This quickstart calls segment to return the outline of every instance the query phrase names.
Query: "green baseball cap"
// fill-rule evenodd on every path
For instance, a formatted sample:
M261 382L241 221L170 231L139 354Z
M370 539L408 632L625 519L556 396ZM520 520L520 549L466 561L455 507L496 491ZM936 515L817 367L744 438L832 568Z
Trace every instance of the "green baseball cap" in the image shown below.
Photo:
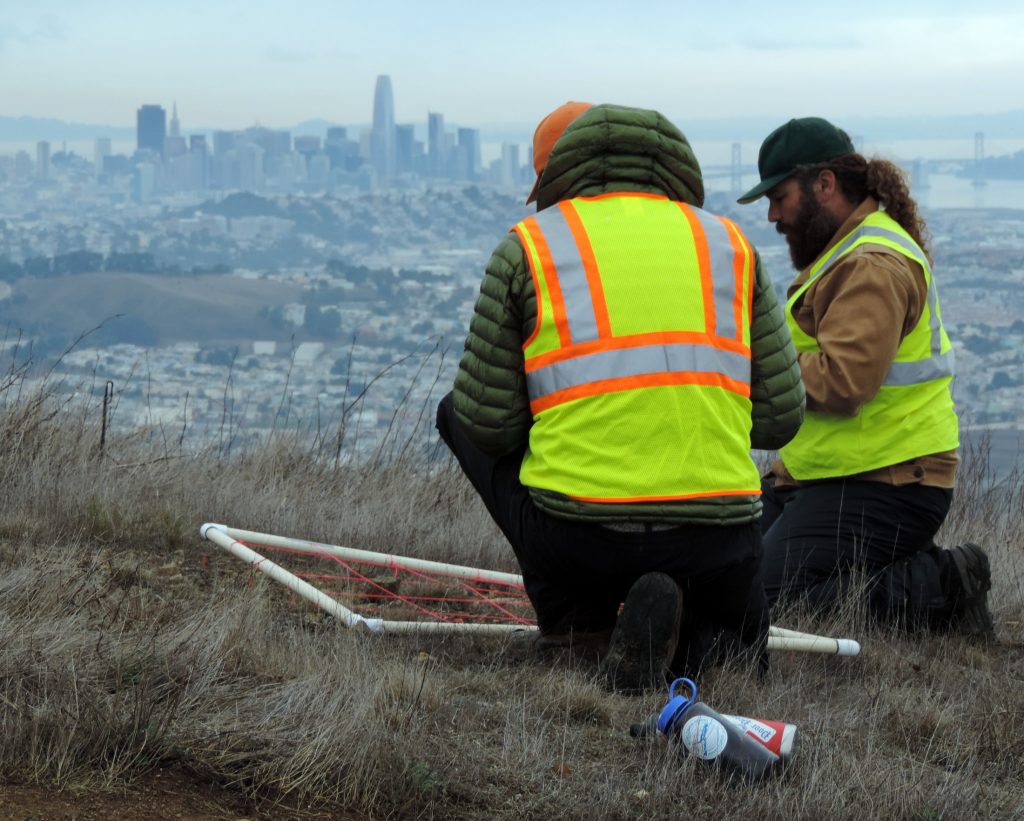
M808 117L791 120L771 133L764 141L759 152L758 165L761 181L737 200L742 204L750 203L764 195L773 187L794 174L798 167L824 162L856 151L847 133L824 119L816 117Z

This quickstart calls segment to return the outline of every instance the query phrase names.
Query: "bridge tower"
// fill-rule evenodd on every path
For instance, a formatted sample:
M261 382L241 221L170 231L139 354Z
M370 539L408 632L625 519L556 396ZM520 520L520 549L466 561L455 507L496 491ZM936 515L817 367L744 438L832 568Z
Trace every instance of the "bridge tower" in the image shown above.
M737 195L742 192L742 175L741 152L741 144L737 142L733 142L731 148L731 165L730 169L731 187L731 192Z
M982 169L984 158L984 144L985 136L983 131L977 131L974 136L974 165L973 169L974 177L972 183L975 186L983 186L987 183L982 174Z

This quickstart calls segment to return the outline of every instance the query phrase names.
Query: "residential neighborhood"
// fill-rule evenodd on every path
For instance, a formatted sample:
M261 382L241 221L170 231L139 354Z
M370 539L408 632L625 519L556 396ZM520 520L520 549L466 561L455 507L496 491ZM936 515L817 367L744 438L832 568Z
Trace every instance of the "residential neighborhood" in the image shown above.
M105 179L77 154L56 153L47 180L17 181L8 157L0 166L10 172L0 184L0 318L4 356L12 366L28 355L41 364L58 362L49 379L67 392L96 399L112 383L111 425L154 427L182 447L262 435L271 430L311 431L325 439L343 433L368 453L409 424L430 436L429 405L450 388L484 268L491 251L510 227L529 213L523 189L489 182L409 177L402 185L372 189L340 185L328 192L177 191L140 202ZM1022 431L1024 419L1024 210L966 207L926 209L943 316L957 352L955 396L965 427ZM785 244L757 208L740 208L728 191L711 189L706 207L736 220L756 245L781 297L793 274Z

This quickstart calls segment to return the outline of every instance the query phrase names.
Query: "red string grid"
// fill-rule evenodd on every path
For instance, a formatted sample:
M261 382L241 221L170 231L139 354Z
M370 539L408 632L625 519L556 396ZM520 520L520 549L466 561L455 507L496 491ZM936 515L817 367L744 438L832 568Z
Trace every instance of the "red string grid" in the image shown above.
M398 562L357 561L332 555L247 542L240 542L261 553L273 552L290 555L289 564L275 562L360 615L396 621L432 621L450 623L509 624L536 625L535 616L522 585L483 579L469 579L404 567ZM322 565L329 561L343 572L327 572Z

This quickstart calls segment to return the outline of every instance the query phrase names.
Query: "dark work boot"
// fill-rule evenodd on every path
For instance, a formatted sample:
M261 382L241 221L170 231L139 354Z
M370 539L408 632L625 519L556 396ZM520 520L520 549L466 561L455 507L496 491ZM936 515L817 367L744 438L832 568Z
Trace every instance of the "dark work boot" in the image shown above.
M954 570L952 600L953 605L951 627L957 633L990 642L995 640L993 621L988 606L987 598L991 585L991 572L988 556L980 546L972 543L966 543L947 551Z
M601 664L601 670L611 691L627 694L639 694L645 690L663 688L665 683L664 674L674 654L678 640L683 603L682 591L671 577L663 573L656 572L642 575L630 589L614 629L607 654Z

